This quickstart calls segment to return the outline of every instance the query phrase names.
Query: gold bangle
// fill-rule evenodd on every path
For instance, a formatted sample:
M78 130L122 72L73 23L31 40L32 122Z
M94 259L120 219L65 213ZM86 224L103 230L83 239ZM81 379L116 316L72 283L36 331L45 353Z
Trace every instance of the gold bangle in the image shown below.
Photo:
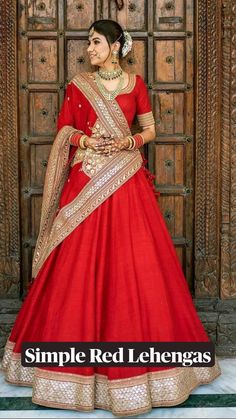
M128 148L129 150L133 150L135 147L135 141L133 137L134 136L130 136L126 137L129 139L130 144Z
M133 141L131 137L129 135L127 138L129 142L129 144L127 148L129 151L133 145Z
M127 148L127 149L131 149L129 148L131 147L133 143L132 144L132 140L128 135L127 137L129 144Z
M84 134L85 135L82 135L79 141L80 148L82 149L86 149L87 147L85 146L85 142L88 137L88 136Z

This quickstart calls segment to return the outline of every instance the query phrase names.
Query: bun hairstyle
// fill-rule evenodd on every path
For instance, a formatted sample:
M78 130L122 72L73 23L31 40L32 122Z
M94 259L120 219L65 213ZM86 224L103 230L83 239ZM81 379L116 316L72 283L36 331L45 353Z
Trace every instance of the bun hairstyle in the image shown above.
M121 26L115 21L108 19L101 19L103 20L98 20L96 21L92 24L91 25L88 30L89 32L93 27L96 32L97 32L102 35L104 35L110 47L110 45L116 41L120 42L119 56L121 59L122 55L122 49L124 45L125 41L125 38L123 30Z

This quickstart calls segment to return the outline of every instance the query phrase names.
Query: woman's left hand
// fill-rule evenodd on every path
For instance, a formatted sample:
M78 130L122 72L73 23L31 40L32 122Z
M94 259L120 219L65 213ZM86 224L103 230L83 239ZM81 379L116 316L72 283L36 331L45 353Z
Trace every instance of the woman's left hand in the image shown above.
M129 142L127 138L120 138L114 137L116 138L111 138L105 137L107 138L102 139L96 146L98 154L110 155L118 152L124 149L127 149L129 145Z

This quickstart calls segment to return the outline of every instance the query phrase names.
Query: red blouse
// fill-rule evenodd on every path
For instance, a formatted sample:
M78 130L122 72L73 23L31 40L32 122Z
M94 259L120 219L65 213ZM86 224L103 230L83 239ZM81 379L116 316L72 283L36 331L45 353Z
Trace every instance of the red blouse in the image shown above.
M77 130L82 130L85 134L90 136L92 132L90 128L93 126L97 118L96 114L90 103L76 85L71 81L67 86L64 101L58 117L57 126L58 131L65 125L73 125ZM121 91L119 95L115 98L126 117L129 126L130 128L136 115L141 116L149 113L149 120L153 119L152 111L147 88L143 79L140 75L137 74L133 89L127 93Z

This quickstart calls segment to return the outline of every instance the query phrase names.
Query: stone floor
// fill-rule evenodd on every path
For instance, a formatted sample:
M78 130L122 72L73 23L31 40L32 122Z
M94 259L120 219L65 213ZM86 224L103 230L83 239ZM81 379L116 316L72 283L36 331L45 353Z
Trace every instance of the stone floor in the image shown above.
M134 417L147 419L156 418L215 418L236 418L236 358L218 358L223 374L210 384L198 387L195 391L193 391L187 401L175 407L167 408L153 408L150 413L140 415ZM4 379L3 373L0 371L0 418L72 418L116 418L112 413L102 410L97 409L93 412L87 413L77 411L48 408L33 404L31 400L32 389L28 387L23 387L7 384Z

